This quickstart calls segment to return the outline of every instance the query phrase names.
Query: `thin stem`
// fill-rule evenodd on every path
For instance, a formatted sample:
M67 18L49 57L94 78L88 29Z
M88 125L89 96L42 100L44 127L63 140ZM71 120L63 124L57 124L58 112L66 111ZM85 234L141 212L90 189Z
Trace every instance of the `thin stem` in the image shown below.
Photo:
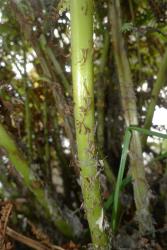
M151 125L152 125L152 121L155 109L160 91L163 87L164 86L166 81L167 81L167 49L164 56L164 57L160 66L160 67L156 82L154 83L151 95L151 100L148 106L144 126L145 129L150 129ZM144 135L142 138L142 142L143 148L145 147L147 140L147 135Z

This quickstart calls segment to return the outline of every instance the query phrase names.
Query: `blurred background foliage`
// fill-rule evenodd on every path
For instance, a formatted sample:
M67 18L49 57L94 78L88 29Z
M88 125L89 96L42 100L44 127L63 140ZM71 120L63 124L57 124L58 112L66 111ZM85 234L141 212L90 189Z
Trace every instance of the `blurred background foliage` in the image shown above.
M0 0L0 120L24 155L37 180L35 185L41 185L63 208L67 207L74 212L83 224L85 234L80 239L81 245L89 242L86 219L83 212L79 176L76 157L75 134L73 115L72 86L70 52L70 18L67 1L45 0ZM139 125L143 128L152 94L167 46L167 2L155 0L129 0L121 1L122 17L122 27L121 31L125 40L125 44L133 80L133 85L136 97ZM97 0L95 4L94 27L94 75L96 113L96 127L97 142L102 153L102 162L105 158L112 172L117 175L122 147L122 143L125 129L118 79L110 34L112 30L108 14L109 3L105 0ZM0 148L0 200L11 200L15 202L15 211L11 221L12 226L21 232L31 236L29 220L31 221L49 235L53 242L60 244L68 240L62 234L58 233L52 221L48 220L37 201L25 186L23 180L16 171L3 148ZM143 148L144 163L148 182L153 192L152 212L155 223L157 229L163 228L167 221L166 217L167 211L166 195L167 145L166 141L148 137L147 143ZM151 128L166 133L167 129L167 70L164 83L157 94L157 99ZM122 194L122 222L120 226L120 230L126 225L133 222L134 210L131 184L126 187L126 194ZM101 179L104 201L108 198L114 187L102 172ZM164 250L167 245L166 240L159 233L159 243ZM99 121L98 112L104 112ZM109 208L108 213L110 218L111 212ZM103 65L103 55L106 60ZM20 244L19 249L25 249ZM98 130L102 125L102 132Z

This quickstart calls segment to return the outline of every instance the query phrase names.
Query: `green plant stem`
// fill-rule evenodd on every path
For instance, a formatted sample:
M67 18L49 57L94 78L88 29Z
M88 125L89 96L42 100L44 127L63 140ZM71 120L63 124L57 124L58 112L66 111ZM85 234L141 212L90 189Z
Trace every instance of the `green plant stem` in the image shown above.
M160 66L160 67L156 82L155 83L153 86L152 92L151 95L151 100L148 106L147 112L145 120L144 127L146 129L150 129L151 125L152 125L152 121L155 109L160 91L163 87L165 83L166 81L167 83L167 49L164 56L164 57ZM142 144L143 148L145 147L147 140L147 135L144 135L142 138Z
M138 125L137 106L136 108L135 94L134 92L130 68L126 52L125 47L123 36L121 32L122 23L121 19L120 0L112 0L110 6L109 16L112 24L112 38L113 50L116 62L117 69L120 86L121 94L121 98L124 118L126 126L129 127L131 124ZM143 163L141 143L139 135L136 131L134 131L130 147L130 164L131 168L130 170L132 177L133 181L134 197L136 208L136 213L139 226L141 233L152 232L153 228L152 219L149 209L149 197L150 197L148 185L145 176L144 168Z
M47 216L51 218L55 224L55 225L59 230L61 232L65 235L69 237L73 237L74 236L74 232L72 227L69 223L63 216L62 212L58 206L54 200L54 202L50 199L47 198L44 189L36 179L32 173L26 161L23 157L23 153L19 151L14 141L8 133L4 126L0 123L0 147L4 148L6 151L10 160L15 167L17 171L21 176L26 187L33 193L40 204L44 210Z
M85 208L93 243L98 249L107 249L108 245L108 237L104 227L100 224L100 220L103 221L103 211L99 180L98 176L95 143L95 135L94 131L95 127L94 116L94 99L93 76L93 65L92 61L93 47L93 0L70 0L71 26L72 65L73 87L74 109L75 122L78 157L80 170L81 185L84 201Z

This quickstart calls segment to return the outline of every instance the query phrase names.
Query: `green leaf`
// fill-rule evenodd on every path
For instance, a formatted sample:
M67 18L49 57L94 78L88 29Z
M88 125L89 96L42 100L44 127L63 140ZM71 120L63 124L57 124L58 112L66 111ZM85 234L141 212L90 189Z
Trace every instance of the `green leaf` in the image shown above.
M112 192L112 193L104 204L105 211L106 210L107 210L113 205L114 197L114 192ZM126 186L132 181L132 177L131 176L127 176L127 177L123 179L120 189L120 191L123 191Z
M131 131L127 128L125 133L123 145L123 149L121 157L120 165L117 180L114 195L114 200L112 214L112 228L114 232L116 229L117 224L117 220L119 204L119 199L121 187L123 179L124 172L125 170L125 166L128 153L129 146L131 137Z
M124 23L121 28L121 32L124 33L132 31L134 27L132 22L126 22L128 23Z

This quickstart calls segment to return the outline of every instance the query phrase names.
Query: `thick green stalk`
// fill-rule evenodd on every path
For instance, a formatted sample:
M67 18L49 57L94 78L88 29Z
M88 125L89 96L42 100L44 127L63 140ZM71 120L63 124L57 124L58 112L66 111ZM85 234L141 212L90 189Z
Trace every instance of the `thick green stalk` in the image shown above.
M151 100L148 106L146 117L144 125L145 130L146 129L150 129L151 125L152 125L152 121L156 104L157 104L157 102L160 91L163 87L165 83L166 81L167 83L167 49L164 56L164 57L160 66L160 67L156 82L155 83L153 86L153 89L151 95ZM147 139L147 135L144 135L142 138L142 143L143 147L145 147Z
M110 7L110 17L112 24L112 40L118 75L120 85L121 97L124 118L127 128L131 125L138 125L138 120L136 103L135 96L129 63L125 48L124 41L121 31L122 23L121 19L120 0L112 0ZM148 185L145 176L144 168L143 164L141 143L139 135L136 131L134 131L130 147L130 157L131 173L133 181L134 195L135 202L136 208L137 220L138 220L141 233L145 233L147 231L151 232L153 228L151 215L149 209L149 197L150 197Z
M71 23L72 63L73 87L74 106L74 110L76 133L77 146L81 180L81 184L84 201L84 204L92 238L93 244L99 249L107 249L108 245L108 238L104 226L103 219L104 221L103 211L97 167L97 163L95 145L95 137L94 106L93 70L92 56L93 54L93 0L70 0Z
M18 172L21 176L26 187L34 194L36 198L43 208L47 216L48 216L52 219L55 224L55 225L59 230L60 231L67 236L72 237L73 235L73 229L68 222L64 219L61 211L57 204L50 199L47 198L43 187L38 180L36 180L29 167L28 164L22 155L23 155L18 149L16 144L2 124L0 124L0 147L4 148L6 151L10 160L15 167Z

